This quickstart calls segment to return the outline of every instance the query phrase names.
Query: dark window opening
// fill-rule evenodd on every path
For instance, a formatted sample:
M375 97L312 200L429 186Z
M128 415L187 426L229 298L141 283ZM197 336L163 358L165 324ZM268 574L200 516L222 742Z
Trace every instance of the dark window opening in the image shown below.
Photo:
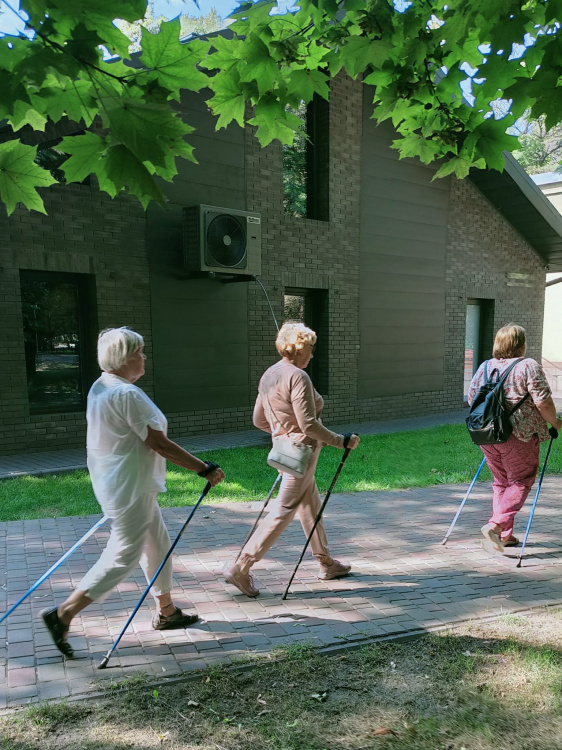
M302 128L295 136L293 144L283 146L283 168L284 208L286 213L298 217L329 221L329 103L316 94L307 106L303 101L297 110L290 110L302 121Z
M464 371L464 399L467 400L471 380L481 363L492 357L493 341L494 301L487 299L468 299L466 313L465 344Z
M307 368L309 374L315 387L320 394L327 395L329 391L329 357L328 290L293 289L287 288L284 295L284 322L290 321L301 322L316 332L317 336L317 341L314 355Z
M20 271L20 275L28 397L31 413L52 413L85 409L87 391L93 379L93 348L90 321L93 325L94 295L93 278L85 275L45 272Z

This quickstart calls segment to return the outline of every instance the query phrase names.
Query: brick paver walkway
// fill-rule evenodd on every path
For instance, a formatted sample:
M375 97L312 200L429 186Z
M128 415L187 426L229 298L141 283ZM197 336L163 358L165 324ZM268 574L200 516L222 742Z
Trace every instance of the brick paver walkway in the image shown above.
M140 570L104 602L90 607L73 625L70 639L78 658L65 662L54 647L37 613L65 597L100 553L109 532L104 527L0 626L0 709L38 700L71 695L85 695L99 689L99 680L119 680L139 670L161 680L252 652L266 653L278 646L303 641L318 645L338 644L562 602L562 526L559 507L562 478L547 477L544 483L523 568L517 570L515 549L503 557L482 548L478 529L489 517L490 485L478 485L447 547L439 545L467 487L458 485L413 490L333 495L328 506L326 524L333 553L352 561L354 575L340 581L322 582L315 577L315 564L309 556L296 577L290 597L284 603L280 597L305 540L296 521L267 558L254 568L263 592L255 601L244 597L222 580L218 572L223 561L236 553L258 512L259 504L210 504L200 508L177 548L174 562L176 599L181 605L191 600L204 621L196 628L164 634L151 630L149 604L144 604L105 672L95 669L140 596L145 584ZM6 571L6 585L0 588L0 612L4 612L52 563L98 519L94 516L0 523L0 571ZM188 510L181 508L163 510L172 537L176 535ZM522 531L527 515L523 510L517 531Z

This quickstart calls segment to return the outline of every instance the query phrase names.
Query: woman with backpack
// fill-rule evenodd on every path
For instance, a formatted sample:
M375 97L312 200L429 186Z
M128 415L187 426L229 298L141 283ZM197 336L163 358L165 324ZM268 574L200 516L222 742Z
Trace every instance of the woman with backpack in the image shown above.
M491 541L495 549L501 552L507 547L517 546L519 541L513 534L514 518L526 500L536 477L539 465L539 448L541 442L549 439L548 423L557 430L562 429L562 421L557 417L555 404L542 366L532 358L526 358L526 331L522 326L511 323L497 331L494 343L492 359L480 365L471 382L468 397L469 405L473 402L486 380L500 378L511 368L504 382L505 399L512 408L510 419L513 430L506 442L481 445L488 466L493 476L493 511L489 522L482 527L482 533L487 540Z

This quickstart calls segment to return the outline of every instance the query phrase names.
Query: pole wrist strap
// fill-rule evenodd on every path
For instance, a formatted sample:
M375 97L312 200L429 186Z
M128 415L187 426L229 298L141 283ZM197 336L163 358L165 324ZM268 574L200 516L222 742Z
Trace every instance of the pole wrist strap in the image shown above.
M198 473L198 476L202 477L206 477L211 473L217 469L221 468L220 467L219 465L211 461L205 461L206 465L207 463L207 468Z

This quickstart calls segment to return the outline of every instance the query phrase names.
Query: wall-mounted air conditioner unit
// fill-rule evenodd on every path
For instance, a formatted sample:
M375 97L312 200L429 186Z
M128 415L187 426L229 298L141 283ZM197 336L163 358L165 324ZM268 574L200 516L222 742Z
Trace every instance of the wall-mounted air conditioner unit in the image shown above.
M252 276L261 274L261 218L259 213L202 205L184 208L184 262L185 270L191 272L212 272L220 274L248 275Z

